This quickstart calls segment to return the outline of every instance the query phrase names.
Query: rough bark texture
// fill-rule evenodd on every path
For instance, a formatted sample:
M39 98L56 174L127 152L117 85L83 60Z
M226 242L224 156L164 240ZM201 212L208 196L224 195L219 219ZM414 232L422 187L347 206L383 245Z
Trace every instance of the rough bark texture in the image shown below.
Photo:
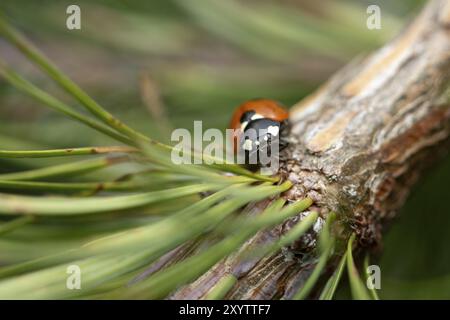
M357 234L360 246L372 246L380 243L382 226L394 216L397 209L402 205L423 167L431 160L436 158L437 151L444 150L449 137L450 23L450 0L436 0L429 3L418 18L397 38L364 60L355 61L339 72L313 95L298 103L292 110L290 118L292 126L290 146L285 150L282 174L294 183L294 187L284 196L292 201L309 196L315 201L314 209L319 211L323 219L331 209L337 213L340 221ZM306 280L314 267L316 260L312 254L308 254L315 246L315 234L308 234L289 248L270 256L243 262L238 253L220 262L195 282L178 290L172 297L178 299L198 299L203 297L220 278L231 273L239 280L228 294L227 299L258 299L289 298ZM245 244L241 252L249 250L258 244L275 241L300 218L297 217L272 230L261 232ZM270 202L266 201L254 206L250 214L256 214ZM345 238L350 233L345 231L340 235ZM334 260L328 267L333 268Z
M385 220L391 218L402 204L427 157L434 158L433 147L448 138L450 57L450 1L432 1L413 24L396 39L361 63L351 65L339 73L314 96L298 104L294 109L291 117L294 124L292 135L296 142L292 144L287 169L290 179L297 183L292 196L308 194L320 205L346 215L354 222L354 227L362 242L374 243L380 239L380 228Z

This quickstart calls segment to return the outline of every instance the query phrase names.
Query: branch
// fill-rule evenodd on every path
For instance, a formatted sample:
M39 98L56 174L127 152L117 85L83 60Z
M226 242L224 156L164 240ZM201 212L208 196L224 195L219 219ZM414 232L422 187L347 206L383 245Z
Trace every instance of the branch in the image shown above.
M337 219L343 227L336 231L336 236L344 243L354 231L357 237L358 246L374 246L380 243L382 227L394 216L396 211L403 203L423 168L447 149L449 133L450 21L450 1L437 0L430 2L412 24L395 39L362 61L355 61L339 72L314 94L293 107L290 118L292 126L291 143L285 152L281 174L295 185L284 196L290 201L296 201L307 196L314 200L315 205L310 209L318 212L324 220L331 210L338 213ZM317 257L312 253L316 245L314 238L303 238L278 253L249 261L240 259L240 253L253 250L262 244L275 242L293 227L300 217L296 217L273 229L261 231L244 245L239 252L223 260L194 282L180 289L171 296L177 299L198 299L206 296L216 284L233 275L237 280L225 297L232 299L258 299L291 298L305 283L317 263ZM346 246L337 246L335 258L328 262L328 271L334 271ZM256 204L249 214L256 214L269 204L269 200ZM180 252L170 253L172 262L183 255L180 247ZM319 292L312 292L311 297L317 296Z

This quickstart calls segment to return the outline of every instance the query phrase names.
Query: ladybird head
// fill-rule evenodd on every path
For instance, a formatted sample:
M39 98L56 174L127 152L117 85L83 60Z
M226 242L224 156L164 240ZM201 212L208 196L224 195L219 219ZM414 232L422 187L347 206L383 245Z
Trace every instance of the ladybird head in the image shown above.
M270 155L274 149L279 150L286 146L286 141L283 136L286 134L288 111L275 101L264 99L250 100L238 107L232 119L231 128L235 130L235 135L232 140L235 146L235 152L239 151L245 153L246 158L253 155L263 152ZM273 147L276 142L277 148Z

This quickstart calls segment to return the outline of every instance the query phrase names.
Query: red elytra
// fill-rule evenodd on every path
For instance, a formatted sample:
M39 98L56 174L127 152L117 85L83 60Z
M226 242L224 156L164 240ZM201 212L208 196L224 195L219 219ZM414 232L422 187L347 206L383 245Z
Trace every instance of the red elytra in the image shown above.
M289 118L289 113L287 109L278 102L273 100L267 99L253 99L255 100L250 100L242 104L237 108L233 114L230 124L230 129L239 129L241 125L240 121L241 117L245 112L254 110L258 115L259 114L265 118L276 121L281 122Z

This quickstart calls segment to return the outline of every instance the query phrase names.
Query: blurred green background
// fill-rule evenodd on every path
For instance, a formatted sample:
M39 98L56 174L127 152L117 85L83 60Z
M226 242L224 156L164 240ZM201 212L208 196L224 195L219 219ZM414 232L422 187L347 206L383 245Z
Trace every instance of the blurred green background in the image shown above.
M226 128L234 107L246 99L258 97L277 99L290 106L308 94L354 57L368 53L393 37L420 9L424 1L401 0L367 1L246 0L197 0L142 1L134 0L59 1L1 0L0 7L14 24L25 32L65 72L112 112L134 127L161 141L169 141L170 128L192 128L193 120L204 120L204 127ZM413 192L412 196L386 235L383 252L379 261L382 272L381 298L450 298L450 250L446 247L450 239L450 210L444 200L449 193L446 182L450 181L450 161L445 161L428 175ZM0 80L0 149L67 147L106 144L110 141L95 132L42 107ZM33 82L65 101L70 101L44 76L0 38L0 55ZM382 30L366 29L366 9L369 4L379 4L382 14ZM66 25L66 9L69 4L78 4L81 8L82 30L67 30ZM36 166L41 160L15 162L0 160L0 172L16 170L19 162L23 168ZM340 298L348 297L348 292L341 289Z

